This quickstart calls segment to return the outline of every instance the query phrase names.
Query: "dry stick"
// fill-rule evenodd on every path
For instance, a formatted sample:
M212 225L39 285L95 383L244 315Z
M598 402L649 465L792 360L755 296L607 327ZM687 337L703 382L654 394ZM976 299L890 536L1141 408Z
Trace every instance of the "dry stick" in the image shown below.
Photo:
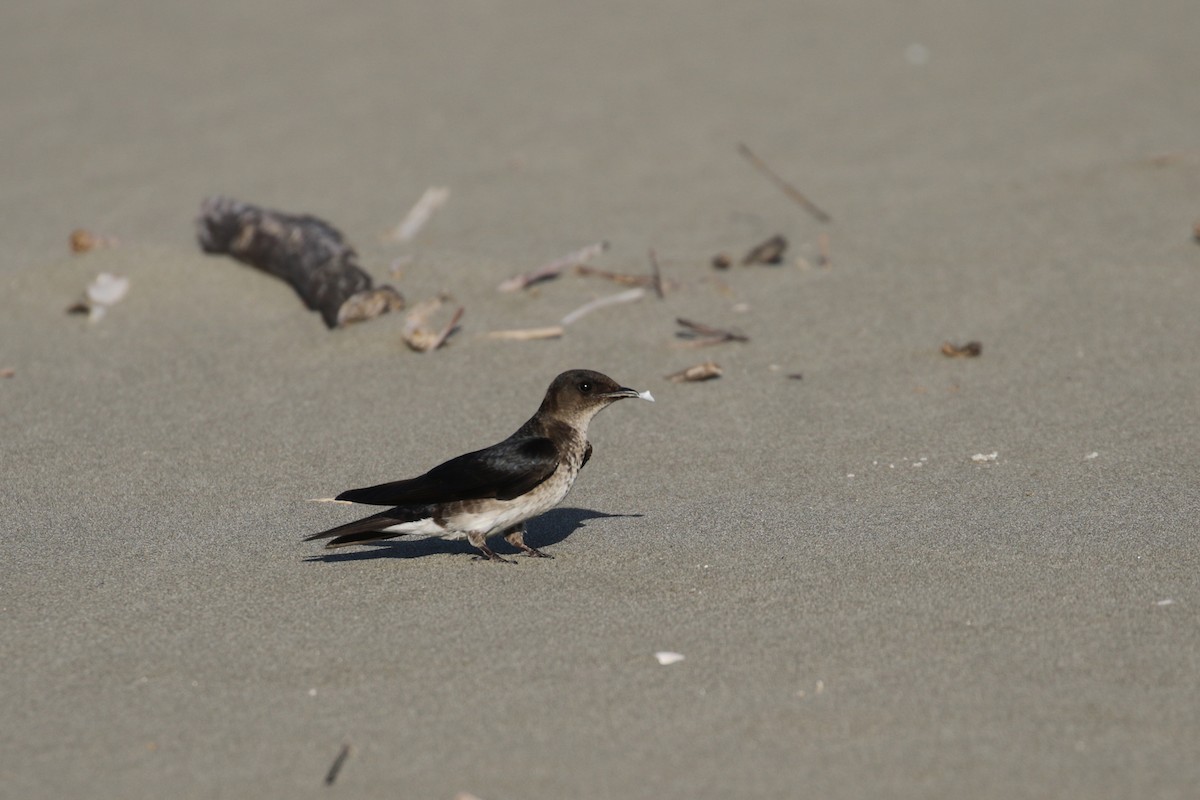
M651 286L654 278L647 276L613 272L581 264L575 267L575 274L582 276L590 276L599 277L619 284L633 286Z
M461 305L456 311L450 321L433 342L429 348L431 351L436 350L441 347L457 327L458 323L463 315L465 308Z
M564 327L572 324L587 314L601 307L613 304L631 302L641 299L645 294L645 289L639 287L616 294L596 299L576 309L563 317L560 323Z
M652 273L652 286L659 300L665 300L659 262L657 258L655 249L651 247L648 252Z
M748 342L749 338L738 331L717 328L682 318L677 318L676 322L685 329L676 333L679 338L690 339L689 343L676 345L682 347L699 347L731 342Z
M577 265L574 270L577 275L584 276L599 277L621 285L654 288L656 275L639 275L614 272L584 265ZM658 277L664 292L677 286L674 282Z
M566 330L560 325L537 328L515 329L492 331L486 334L487 338L499 340L526 341L543 339L560 338Z
M538 269L515 276L504 281L496 289L502 292L510 292L523 289L535 283L557 277L566 268L584 263L608 248L608 241L603 241L576 250Z
M430 318L443 304L449 298L443 295L425 300L413 307L406 316L402 336L406 344L412 349L419 352L430 352L439 348L454 331L464 309L460 307L448 325L438 335L425 327Z
M445 187L428 187L401 222L390 232L385 236L385 240L400 242L407 242L414 238L417 234L427 223L437 209L444 205L449 196L449 189Z
M324 780L325 785L332 785L336 780L350 752L350 744L345 742L329 769Z
M757 169L768 178L789 197L801 206L820 222L827 223L831 221L830 215L817 206L798 190L779 175L756 155L743 143L739 143L738 150Z

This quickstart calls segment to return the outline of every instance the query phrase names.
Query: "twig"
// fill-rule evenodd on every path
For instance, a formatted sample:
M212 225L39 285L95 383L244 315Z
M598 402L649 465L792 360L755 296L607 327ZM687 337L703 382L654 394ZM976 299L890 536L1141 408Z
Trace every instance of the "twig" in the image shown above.
M419 352L430 352L440 348L454 331L464 311L464 307L459 307L448 324L436 335L426 325L430 317L448 298L443 295L420 302L407 314L402 334L405 343L412 349Z
M609 245L605 240L579 249L570 253L563 257L549 263L538 269L517 275L502 282L496 289L502 292L511 292L520 290L539 282L557 277L566 268L584 263L607 249Z
M665 299L662 279L659 262L654 248L649 248L648 254L652 273L651 278L654 291L659 300Z
M684 347L698 347L714 345L729 342L748 342L749 338L735 329L721 329L682 318L677 318L676 322L685 329L676 333L678 338L690 340L687 344L677 345Z
M435 350L441 347L449 337L457 328L459 322L464 313L465 308L460 306L455 312L450 321L442 330L434 340L428 350Z
M574 270L577 275L599 277L623 285L648 287L652 285L654 279L650 276L614 272L585 265L577 265Z
M565 327L574 323L584 316L599 308L609 305L637 301L645 295L645 289L640 287L597 299L583 305L563 317L559 324Z
M655 275L639 275L609 271L585 265L577 265L574 270L577 275L601 278L621 285L654 288L655 284ZM676 287L676 283L660 278L659 279L664 292Z
M325 785L333 785L350 753L350 744L345 742L326 774L324 781Z
M449 189L445 187L428 187L401 222L390 232L385 237L386 241L405 242L412 240L427 223L435 211L445 204L449 196Z
M798 190L782 178L770 167L751 151L748 146L739 142L738 151L757 169L769 179L790 198L801 206L820 222L827 223L831 221L830 215L817 206Z
M487 338L500 340L523 341L558 338L564 334L565 330L561 325L547 327L493 331L486 334Z

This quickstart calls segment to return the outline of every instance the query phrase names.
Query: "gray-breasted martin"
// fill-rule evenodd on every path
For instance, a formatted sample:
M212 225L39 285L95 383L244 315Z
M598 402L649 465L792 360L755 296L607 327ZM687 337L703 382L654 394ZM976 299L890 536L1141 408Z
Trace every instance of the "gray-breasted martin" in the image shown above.
M598 412L619 399L640 397L653 401L649 393L626 388L599 372L573 369L554 378L537 412L508 438L492 446L450 459L416 478L345 491L335 499L364 504L394 506L389 510L309 536L306 540L331 539L326 548L335 548L412 534L467 540L489 560L506 561L487 546L487 539L502 533L508 543L532 556L549 557L524 542L524 522L556 506L564 498L593 451L587 436L588 423Z

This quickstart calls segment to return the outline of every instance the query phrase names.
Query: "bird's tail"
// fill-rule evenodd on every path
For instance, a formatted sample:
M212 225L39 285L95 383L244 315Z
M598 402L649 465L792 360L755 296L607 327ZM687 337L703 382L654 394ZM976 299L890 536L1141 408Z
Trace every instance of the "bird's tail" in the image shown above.
M305 537L304 542L322 539L332 539L326 545L327 549L392 538L403 534L381 530L404 521L384 513L380 513Z

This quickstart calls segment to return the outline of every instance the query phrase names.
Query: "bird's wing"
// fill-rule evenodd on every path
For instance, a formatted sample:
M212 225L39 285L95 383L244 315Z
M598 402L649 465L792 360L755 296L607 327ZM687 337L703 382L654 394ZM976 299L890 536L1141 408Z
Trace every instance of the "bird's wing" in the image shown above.
M581 470L584 465L586 465L592 456L593 448L589 440L588 442L587 440L585 449L580 466Z
M408 506L487 498L510 500L530 490L548 478L558 466L559 454L553 442L545 437L514 437L493 446L454 458L415 478L342 492L336 499L375 505Z

